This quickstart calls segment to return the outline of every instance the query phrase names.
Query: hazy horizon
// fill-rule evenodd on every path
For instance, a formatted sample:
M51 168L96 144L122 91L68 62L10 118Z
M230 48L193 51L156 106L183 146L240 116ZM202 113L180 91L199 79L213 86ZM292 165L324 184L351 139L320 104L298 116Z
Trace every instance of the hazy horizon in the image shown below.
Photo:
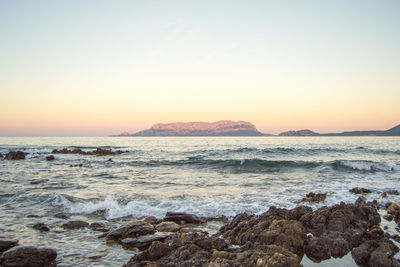
M254 1L247 3L236 1L167 1L136 2L132 1L15 1L0 1L0 136L103 136L146 129L157 123L198 121L241 120L253 123L260 132L275 134L290 130L308 129L322 133L362 130L386 130L399 124L400 76L400 1L288 1Z

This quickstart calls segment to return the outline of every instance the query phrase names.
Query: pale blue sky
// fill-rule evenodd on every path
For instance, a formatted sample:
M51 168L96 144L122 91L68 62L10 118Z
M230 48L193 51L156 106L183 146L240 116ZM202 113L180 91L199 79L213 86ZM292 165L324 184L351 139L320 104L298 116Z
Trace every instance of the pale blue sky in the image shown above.
M400 1L169 1L38 1L0 0L0 125L1 134L107 134L123 130L134 131L158 122L187 121L196 120L211 121L226 119L252 121L263 132L278 132L293 128L312 128L319 131L337 131L358 128L385 128L400 123L400 31Z

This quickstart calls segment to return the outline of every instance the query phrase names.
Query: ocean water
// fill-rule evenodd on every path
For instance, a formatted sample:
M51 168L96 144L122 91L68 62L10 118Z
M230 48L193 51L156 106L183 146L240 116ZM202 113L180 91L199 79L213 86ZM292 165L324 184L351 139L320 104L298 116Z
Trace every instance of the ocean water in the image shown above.
M189 212L201 216L225 215L231 217L242 212L257 214L265 212L272 205L288 208L296 207L296 202L310 192L328 192L327 201L310 205L314 208L341 202L353 202L359 196L349 193L349 189L357 186L367 188L374 192L366 197L383 202L400 200L399 196L390 195L385 199L381 199L380 192L393 189L400 190L400 137L155 137L93 137L17 138L0 138L0 153L19 150L30 153L26 160L16 161L0 160L0 228L2 237L19 239L21 245L49 246L58 250L58 266L121 266L136 252L123 249L119 246L107 246L104 239L96 238L100 233L89 229L65 230L59 227L67 220L54 217L57 212L68 212L74 214L70 219L81 219L89 222L104 222L114 228L130 219L152 215L162 219L167 211ZM113 156L67 155L56 154L54 162L45 160L53 149L78 148L89 151L98 147L116 150L128 150L128 153ZM37 222L44 222L53 229L49 232L40 232L30 227ZM96 251L105 251L106 256L95 260L88 259L85 255ZM30 184L33 179L49 179L44 184ZM70 167L79 164L83 167Z

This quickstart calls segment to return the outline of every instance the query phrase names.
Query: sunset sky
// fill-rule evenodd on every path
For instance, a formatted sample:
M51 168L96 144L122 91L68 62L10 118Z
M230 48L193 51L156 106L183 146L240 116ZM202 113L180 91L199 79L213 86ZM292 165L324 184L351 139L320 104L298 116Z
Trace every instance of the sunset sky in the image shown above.
M251 121L261 132L270 133L307 128L320 132L372 129L388 129L400 123L400 1L348 1L231 1L111 1L91 0L39 1L0 0L0 136L27 135L104 135L139 131L159 122L237 120Z

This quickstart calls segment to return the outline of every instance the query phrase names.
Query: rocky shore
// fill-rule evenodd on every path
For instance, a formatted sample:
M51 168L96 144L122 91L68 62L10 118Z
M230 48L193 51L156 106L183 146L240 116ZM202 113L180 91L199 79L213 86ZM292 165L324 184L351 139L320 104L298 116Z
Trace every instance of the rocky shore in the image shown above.
M132 220L121 226L114 229L101 223L88 223L84 221L66 221L61 227L70 231L82 228L88 228L102 233L99 237L99 242L104 242L108 245L115 245L138 252L123 267L144 266L253 266L300 266L304 256L317 263L332 258L340 258L350 253L356 264L360 266L400 266L400 260L393 256L400 251L396 243L400 241L400 235L385 232L385 227L381 228L381 216L379 212L384 212L383 219L396 224L396 231L400 233L400 206L395 203L378 204L376 200L367 202L362 195L355 203L349 204L342 203L331 206L324 206L316 210L302 204L290 210L272 206L264 213L260 215L239 214L230 221L226 217L202 218L192 214L168 212L162 220L151 216L138 220ZM51 248L37 248L26 246L19 246L17 240L0 240L1 266L56 266L57 251ZM311 202L324 201L326 194L321 193L310 193L300 202ZM40 223L31 226L39 231L53 231L44 224ZM213 232L207 230L207 225L218 223L221 227ZM106 252L100 251L89 256L94 259L103 257ZM364 194L368 192L359 187L350 191L356 194ZM390 190L386 194L398 194L397 190Z

